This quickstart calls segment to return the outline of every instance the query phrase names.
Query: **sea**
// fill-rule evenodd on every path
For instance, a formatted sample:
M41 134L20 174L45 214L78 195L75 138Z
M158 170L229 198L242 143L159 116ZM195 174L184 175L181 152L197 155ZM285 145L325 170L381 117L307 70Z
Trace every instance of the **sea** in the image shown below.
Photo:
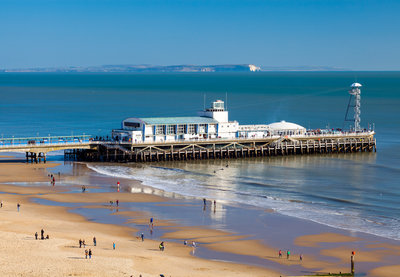
M234 205L244 205L273 210L280 214L352 231L363 232L400 241L400 72L256 72L250 73L166 73L0 73L0 133L2 137L15 137L87 134L93 136L109 136L112 129L120 128L122 119L129 117L192 116L215 100L220 99L226 102L230 120L235 120L242 124L266 124L283 120L296 123L310 129L346 127L344 120L349 98L349 87L354 82L362 83L361 106L361 127L376 129L377 153L319 155L179 162L171 163L127 164L88 164L89 168L103 175L140 180L145 185L186 197L207 198Z

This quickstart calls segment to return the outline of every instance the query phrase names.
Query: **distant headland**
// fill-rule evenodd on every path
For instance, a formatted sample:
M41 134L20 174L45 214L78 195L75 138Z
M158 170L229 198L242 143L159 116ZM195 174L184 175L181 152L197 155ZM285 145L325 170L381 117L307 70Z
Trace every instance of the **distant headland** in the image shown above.
M128 64L126 65L112 65L90 66L78 66L56 67L42 67L24 68L4 69L0 69L0 72L55 72L98 73L104 72L117 73L142 72L151 72L155 73L160 72L246 72L269 71L350 71L346 69L332 67L314 66L281 67L261 66L257 66L253 64L236 64L214 65L169 65L165 66L155 65L132 65Z

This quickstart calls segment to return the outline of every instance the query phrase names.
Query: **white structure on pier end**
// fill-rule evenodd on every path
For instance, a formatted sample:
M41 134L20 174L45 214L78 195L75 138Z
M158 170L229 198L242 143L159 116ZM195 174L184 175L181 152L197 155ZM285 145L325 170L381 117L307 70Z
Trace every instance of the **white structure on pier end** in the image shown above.
M297 124L284 121L279 121L281 122L272 123L268 125L269 129L271 135L287 136L296 135L304 135L306 132L306 128Z

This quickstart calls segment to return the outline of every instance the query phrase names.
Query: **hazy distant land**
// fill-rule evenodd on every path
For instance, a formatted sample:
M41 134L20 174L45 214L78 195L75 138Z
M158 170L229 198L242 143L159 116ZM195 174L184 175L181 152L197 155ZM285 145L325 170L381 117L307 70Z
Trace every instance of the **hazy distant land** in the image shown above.
M313 66L282 67L258 66L251 64L230 64L226 65L171 65L167 66L149 65L112 65L90 66L80 66L58 67L44 67L26 68L4 69L0 69L0 72L83 72L81 73L88 72L113 72L117 73L132 72L155 72L153 73L162 72L245 72L268 71L343 71L349 69L337 68L333 67Z

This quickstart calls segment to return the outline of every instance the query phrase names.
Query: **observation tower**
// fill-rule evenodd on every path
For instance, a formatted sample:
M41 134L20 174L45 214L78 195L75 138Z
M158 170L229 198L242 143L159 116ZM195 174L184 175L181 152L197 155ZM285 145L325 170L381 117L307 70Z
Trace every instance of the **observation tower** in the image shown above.
M353 83L350 88L349 92L350 96L349 100L345 117L345 123L346 121L353 122L354 124L354 131L356 132L361 131L360 123L361 121L360 114L361 116L361 89L359 89L363 86L359 83ZM353 118L348 118L351 110L352 107L353 109Z

